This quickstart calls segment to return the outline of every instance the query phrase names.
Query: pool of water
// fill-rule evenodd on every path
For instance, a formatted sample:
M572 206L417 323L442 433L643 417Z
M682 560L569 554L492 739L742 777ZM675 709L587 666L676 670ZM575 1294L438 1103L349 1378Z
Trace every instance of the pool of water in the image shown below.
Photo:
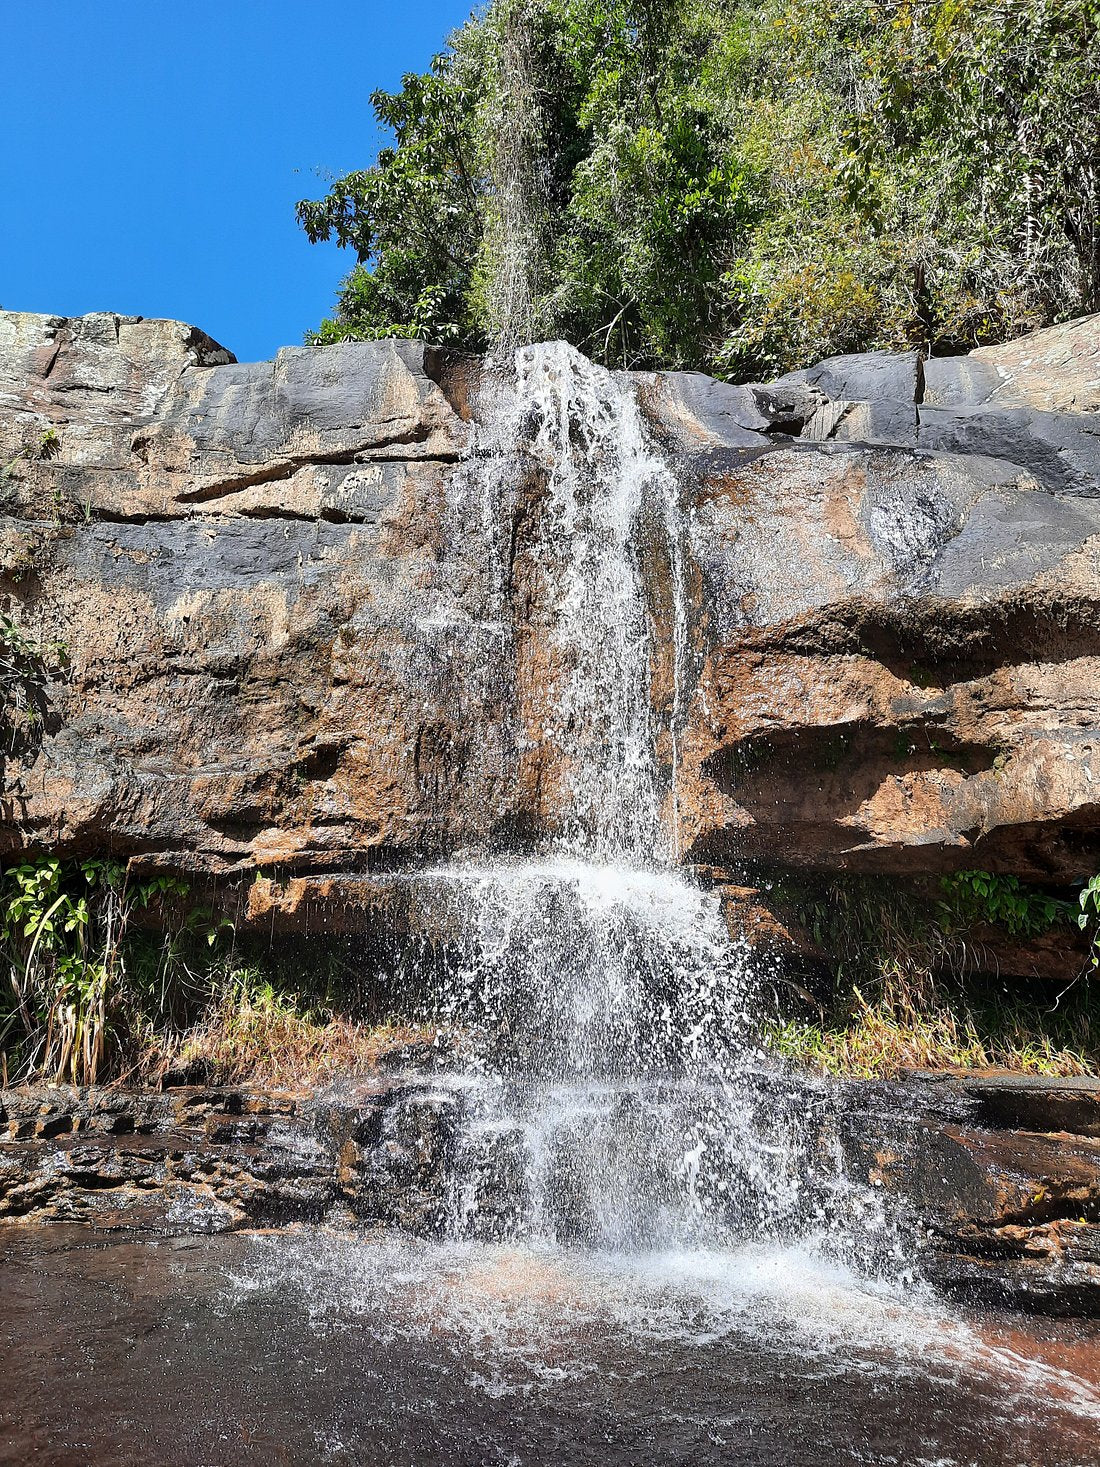
M328 1230L175 1239L110 1236L56 1226L0 1229L0 1462L221 1467L230 1464L377 1464L381 1467L554 1464L753 1464L896 1463L911 1467L974 1464L1090 1464L1100 1462L1100 1326L948 1311L921 1289L869 1286L808 1246L627 1256L474 1244L438 1244Z

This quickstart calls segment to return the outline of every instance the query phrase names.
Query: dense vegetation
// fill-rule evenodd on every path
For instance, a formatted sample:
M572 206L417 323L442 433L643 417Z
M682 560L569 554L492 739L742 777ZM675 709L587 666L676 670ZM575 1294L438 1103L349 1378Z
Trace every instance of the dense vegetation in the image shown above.
M319 341L400 334L477 347L499 340L561 336L615 365L693 366L742 379L777 372L832 352L907 344L949 353L1100 307L1100 0L670 0L496 0L458 32L427 74L405 76L401 92L371 97L377 117L394 135L373 166L336 181L325 199L301 202L298 215L311 239L334 238L358 257Z
M124 863L103 856L67 860L44 854L0 866L0 1084L39 1077L84 1085L119 1078L155 1083L169 1074L198 1081L290 1081L372 1067L390 1047L413 1037L410 1029L395 1030L377 1010L378 993L360 984L360 963L336 940L282 938L278 945L236 932L231 922L215 914L182 879L166 874L134 875Z
M970 869L928 884L850 877L825 882L781 880L775 887L779 907L802 925L823 960L807 978L813 991L782 977L775 981L775 1005L764 1036L771 1047L791 1059L831 1073L870 1077L910 1070L993 1067L1042 1075L1095 1074L1100 1061L1100 997L1095 980L1100 967L1100 876L1061 896L1009 876ZM1033 976L1025 982L997 978L997 945L1048 938L1069 955L1079 954L1077 975L1060 981ZM1073 928L1085 935L1075 942Z

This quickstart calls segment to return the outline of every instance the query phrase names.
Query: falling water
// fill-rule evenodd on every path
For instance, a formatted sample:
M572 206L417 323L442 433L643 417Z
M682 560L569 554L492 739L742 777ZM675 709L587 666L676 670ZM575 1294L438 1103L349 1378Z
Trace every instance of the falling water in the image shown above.
M753 1041L754 968L746 945L731 938L718 895L676 868L675 768L687 662L687 617L679 484L646 430L630 385L560 342L517 351L514 391L482 431L453 508L457 517L480 515L487 561L485 624L513 626L518 562L529 591L513 649L524 740L556 775L545 847L534 861L484 857L419 873L414 880L421 921L445 954L436 967L435 1018L464 1037L468 1068L463 1126L455 1149L449 1231L459 1237L577 1243L618 1250L727 1246L827 1227L836 1245L878 1212L844 1182L822 1089L778 1075ZM500 528L521 518L524 532L507 544Z
M674 797L677 729L688 674L676 483L646 437L629 389L564 346L521 351L511 406L483 431L451 509L485 530L481 590L425 631L425 661L472 628L484 642L483 683L454 693L522 710L486 753L486 772L501 750L516 750L548 767L545 837L522 859L501 849L407 875L394 875L412 931L401 945L409 982L430 989L442 1063L362 1112L388 1185L415 1194L426 1156L438 1240L332 1226L192 1241L126 1237L46 1245L4 1232L7 1423L20 1459L100 1462L360 1462L631 1467L642 1461L729 1467L1037 1462L1068 1467L1095 1460L1097 1338L957 1319L920 1289L904 1288L905 1253L871 1190L846 1178L843 1101L831 1087L772 1065L754 1044L754 959L728 932L717 894L678 871ZM51 1455L50 1429L80 1449ZM442 1123L427 1135L405 1104ZM446 1171L440 1217L436 1156ZM653 596L662 573L673 594Z
M676 811L663 820L662 808L673 792L687 643L687 624L678 484L663 457L651 444L630 387L562 341L523 348L515 353L513 390L500 387L453 494L452 515L458 537L477 519L484 548L484 602L479 623L502 630L512 624L519 561L529 588L519 633L528 645L519 658L533 663L535 687L522 690L527 725L519 740L537 745L545 763L560 766L563 786L555 850L592 862L647 869L670 866L675 854ZM651 608L658 579L668 600L666 625L656 637ZM513 544L506 529L522 517L528 524L521 544Z
M672 592L669 732L675 742L686 636L680 542L679 488L663 459L651 448L631 389L562 342L520 350L513 430L529 434L522 450L544 483L538 534L533 547L553 672L540 706L543 743L560 750L567 768L568 802L560 846L592 862L648 868L667 865L672 855L668 832L661 822L662 782L658 766L652 672L657 646L643 575L645 553L663 562Z

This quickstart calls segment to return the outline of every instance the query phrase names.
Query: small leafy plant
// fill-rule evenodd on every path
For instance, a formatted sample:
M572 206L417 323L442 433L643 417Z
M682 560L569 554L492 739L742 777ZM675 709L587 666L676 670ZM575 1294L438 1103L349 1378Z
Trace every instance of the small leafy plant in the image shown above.
M1096 874L1088 881L1079 893L1079 901L1080 911L1077 918L1080 929L1091 933L1090 963L1093 968L1100 968L1100 874Z
M1014 876L994 874L978 870L966 870L943 878L942 885L947 897L943 907L951 923L970 926L979 923L1002 927L1011 937L1024 938L1038 936L1060 923L1068 923L1073 914L1072 905L1038 888L1026 885Z
M13 757L25 763L32 762L40 746L50 709L49 689L52 682L63 672L67 656L63 642L42 644L26 634L9 614L0 613L0 777L3 777L5 761Z
M187 885L175 877L163 875L132 883L122 863L100 858L66 863L52 856L13 865L0 875L0 947L5 962L11 999L6 1007L0 999L0 1042L6 1072L9 1049L21 1074L43 1074L75 1083L94 1083L103 1066L113 1023L120 1019L132 993L128 988L129 926L134 911L157 901L187 896Z

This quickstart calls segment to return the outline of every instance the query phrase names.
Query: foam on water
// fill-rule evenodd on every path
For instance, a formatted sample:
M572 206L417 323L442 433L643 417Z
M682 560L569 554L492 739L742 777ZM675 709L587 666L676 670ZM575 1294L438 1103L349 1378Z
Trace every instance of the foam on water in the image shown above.
M734 1250L584 1251L463 1243L433 1244L392 1236L370 1239L328 1233L308 1238L257 1238L247 1264L231 1276L237 1296L273 1289L297 1291L319 1330L335 1319L363 1321L372 1333L391 1340L450 1339L471 1386L491 1394L558 1390L620 1361L628 1350L680 1367L680 1350L701 1351L733 1368L750 1358L756 1371L768 1360L793 1362L804 1381L852 1375L895 1381L901 1376L952 1386L985 1381L990 1407L1011 1421L1013 1412L1035 1407L1100 1423L1100 1389L1069 1371L1022 1353L952 1315L926 1291L867 1280L807 1242L788 1246L755 1245Z
M439 1241L308 1228L263 1235L232 1233L203 1239L99 1234L55 1223L50 1229L0 1228L5 1310L4 1424L12 1461L209 1464L228 1460L263 1467L277 1461L392 1464L396 1467L568 1463L572 1467L635 1467L642 1462L690 1462L695 1467L820 1467L820 1463L1079 1467L1096 1459L1100 1334L1047 1321L963 1326L919 1293L875 1286L806 1244L625 1252Z

